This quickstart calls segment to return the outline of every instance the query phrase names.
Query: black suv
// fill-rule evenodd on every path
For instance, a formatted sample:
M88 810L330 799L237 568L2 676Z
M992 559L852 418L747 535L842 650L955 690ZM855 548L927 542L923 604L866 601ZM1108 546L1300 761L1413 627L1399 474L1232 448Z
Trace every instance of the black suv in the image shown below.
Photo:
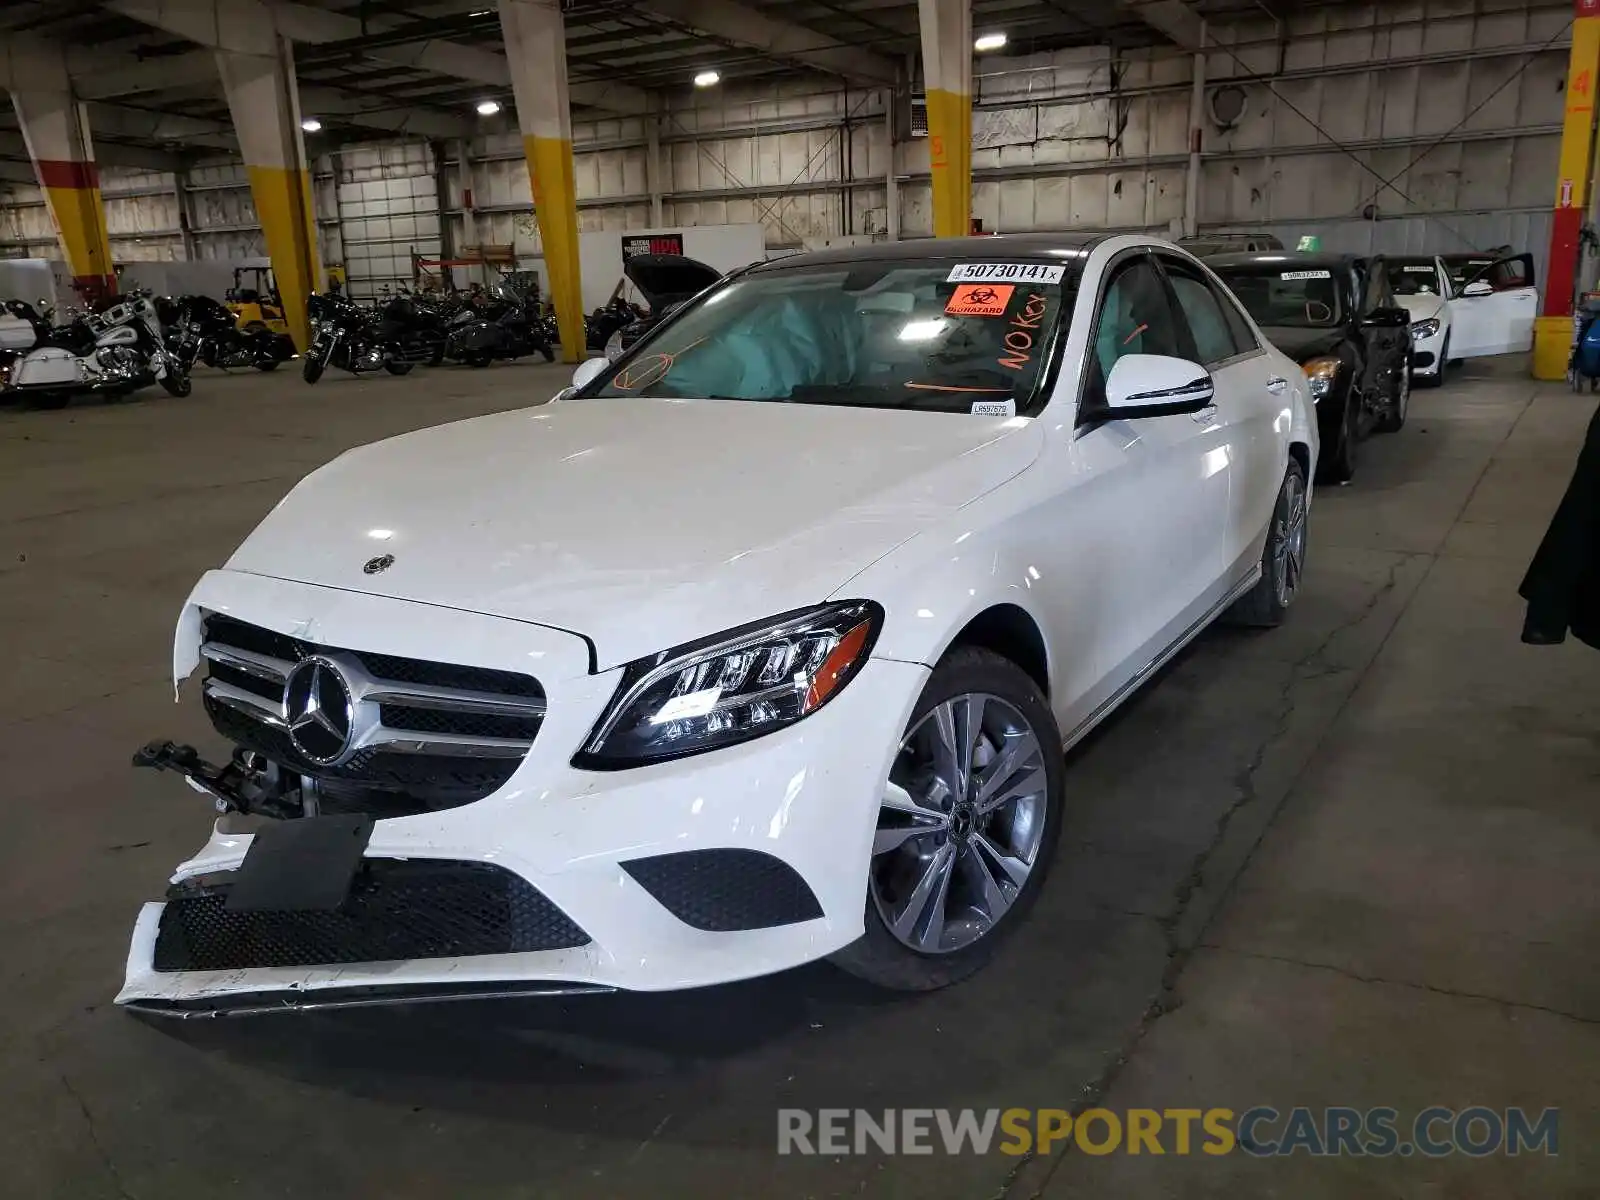
M1356 445L1373 431L1394 432L1404 426L1409 402L1411 347L1408 310L1396 304L1384 258L1325 253L1261 252L1216 255L1205 260L1234 293L1266 335L1283 352L1303 365L1317 406L1321 444L1319 476L1323 482L1346 483L1353 477Z

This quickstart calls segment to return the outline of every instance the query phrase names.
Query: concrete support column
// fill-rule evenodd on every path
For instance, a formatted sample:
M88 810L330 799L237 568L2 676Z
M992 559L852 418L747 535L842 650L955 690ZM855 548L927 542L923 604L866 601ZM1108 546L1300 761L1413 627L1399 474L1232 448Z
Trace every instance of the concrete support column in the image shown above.
M651 209L650 222L652 229L664 226L664 209L660 137L661 118L653 112L646 120L646 183Z
M934 234L939 237L967 236L971 230L971 93L973 45L970 0L918 0L929 136Z
M1600 86L1600 0L1574 0L1574 21L1565 99L1565 118L1561 144L1549 256L1541 317L1536 321L1533 372L1536 378L1551 380L1564 379L1573 336L1572 319L1577 266L1593 164L1596 89Z
M586 355L565 39L559 0L499 0L502 31L531 180L534 205L565 361L579 363Z
M321 268L309 165L304 148L291 42L274 35L275 54L250 54L218 50L217 64L247 171L256 212L263 230L287 324L297 347L303 352L309 344L308 296L321 288Z
M1206 77L1205 24L1201 22L1201 49L1192 57L1192 88L1190 106L1189 157L1186 176L1183 232L1186 237L1195 237L1198 232L1198 218L1200 203Z
M89 303L117 293L117 284L86 110L65 87L48 90L13 90L12 100L39 185L43 193L73 279L73 288Z
M896 135L896 106L900 101L900 93L896 90L889 90L885 97L887 159L886 182L886 225L887 239L892 242L900 240L901 220Z

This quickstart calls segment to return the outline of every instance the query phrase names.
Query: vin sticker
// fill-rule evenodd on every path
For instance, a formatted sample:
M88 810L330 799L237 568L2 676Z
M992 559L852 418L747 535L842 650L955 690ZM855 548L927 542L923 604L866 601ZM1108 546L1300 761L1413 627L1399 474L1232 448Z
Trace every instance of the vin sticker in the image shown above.
M971 409L971 415L1011 417L1015 415L1016 408L1014 400L1008 399L1003 401L978 401L973 403Z
M1063 277L1065 268L1061 265L1022 263L979 262L956 264L947 278L947 282L978 282L1059 284Z

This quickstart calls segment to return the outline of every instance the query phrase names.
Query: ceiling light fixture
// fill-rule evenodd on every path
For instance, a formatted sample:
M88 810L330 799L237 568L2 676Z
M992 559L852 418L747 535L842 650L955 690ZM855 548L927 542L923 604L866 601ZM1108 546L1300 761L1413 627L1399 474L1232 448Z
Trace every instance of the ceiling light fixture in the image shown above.
M482 116L491 116L495 115L501 111L501 106L499 102L491 99L487 99L479 102L476 106L477 113Z
M313 117L309 117L302 120L301 125L302 130L308 133L318 133L322 128L322 123L317 119Z
M994 32L981 35L975 39L974 46L975 51L984 52L1001 49L1007 45L1008 37L1004 32Z
M715 70L706 70L697 74L694 78L694 85L701 88L714 86L720 82L720 74Z

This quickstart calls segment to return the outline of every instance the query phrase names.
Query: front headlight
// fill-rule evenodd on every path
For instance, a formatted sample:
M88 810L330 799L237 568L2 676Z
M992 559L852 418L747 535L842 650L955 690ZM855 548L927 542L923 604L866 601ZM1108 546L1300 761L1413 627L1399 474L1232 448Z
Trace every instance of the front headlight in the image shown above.
M850 681L866 661L882 623L882 609L869 601L846 601L805 610L640 660L627 666L615 697L572 763L579 768L616 769L682 757L750 740L797 722L823 706Z
M1441 321L1437 319L1427 319L1411 324L1410 329L1411 337L1415 341L1432 337L1439 333L1441 326Z
M1308 379L1309 389L1315 403L1319 402L1331 392L1342 364L1340 359L1332 356L1310 360L1302 366Z

